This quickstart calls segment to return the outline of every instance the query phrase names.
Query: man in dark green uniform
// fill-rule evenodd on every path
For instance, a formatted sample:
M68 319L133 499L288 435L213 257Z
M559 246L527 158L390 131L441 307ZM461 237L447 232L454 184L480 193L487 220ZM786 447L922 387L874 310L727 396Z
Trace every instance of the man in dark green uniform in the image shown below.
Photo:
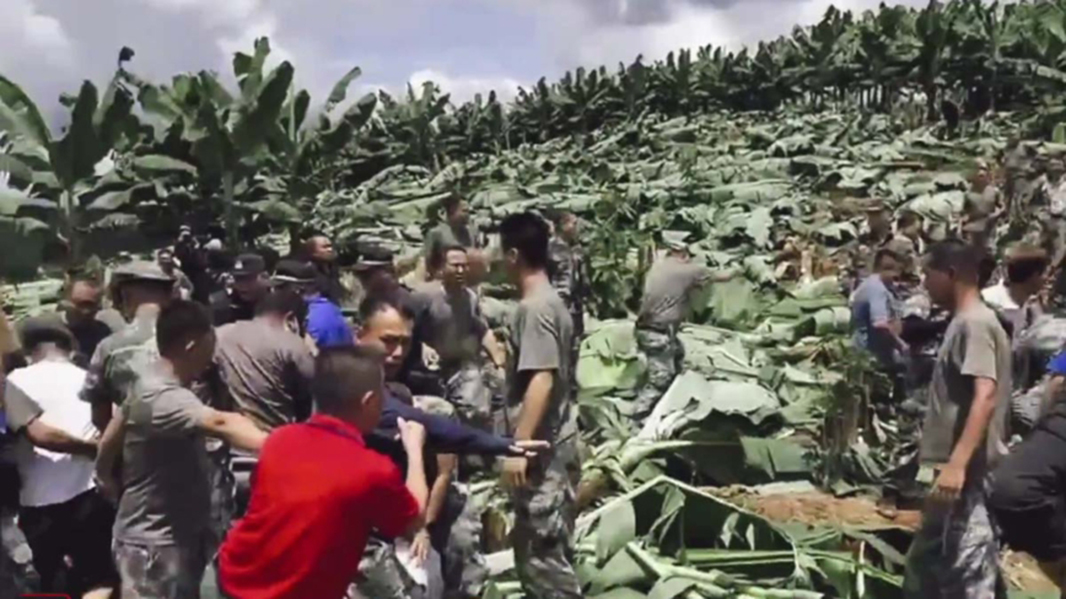
M576 215L568 211L551 211L547 214L554 227L553 233L549 247L551 260L549 271L552 284L569 310L574 326L572 361L575 373L579 348L584 332L584 303L589 291L589 276L586 257L578 239L579 231L579 223Z

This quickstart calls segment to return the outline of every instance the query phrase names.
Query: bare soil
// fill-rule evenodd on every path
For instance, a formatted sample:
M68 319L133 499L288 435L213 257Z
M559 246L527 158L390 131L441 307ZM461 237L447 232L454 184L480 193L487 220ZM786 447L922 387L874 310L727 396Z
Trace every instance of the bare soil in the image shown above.
M772 495L761 495L743 487L708 488L704 490L776 522L799 522L812 525L866 527L870 528L896 526L915 531L920 523L920 512L915 510L898 510L895 514L878 508L874 500L862 497L839 498L818 491ZM1031 593L1053 593L1056 587L1040 570L1035 560L1026 554L1008 551L1004 552L1002 561L1010 587L1016 590Z

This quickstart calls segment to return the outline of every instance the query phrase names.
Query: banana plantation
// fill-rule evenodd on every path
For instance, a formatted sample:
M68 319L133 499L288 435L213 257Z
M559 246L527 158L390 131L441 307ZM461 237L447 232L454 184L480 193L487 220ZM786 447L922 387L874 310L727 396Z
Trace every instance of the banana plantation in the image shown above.
M887 6L861 15L830 8L819 23L739 51L713 46L679 50L660 60L575 69L553 83L543 78L506 104L491 90L459 105L432 82L397 97L381 91L356 98L349 93L361 71L355 65L323 99L297 88L294 64L270 62L268 39L233 57L231 77L204 71L152 82L138 75L134 49L121 48L113 78L102 88L89 81L58 100L69 114L61 128L50 127L41 105L0 75L0 267L8 307L23 315L54 303L40 280L93 256L107 263L120 251L144 253L172 242L181 226L224 225L229 246L282 246L308 228L324 231L343 249L382 243L413 263L445 197L456 192L469 199L475 223L485 231L510 212L557 207L580 214L591 275L590 315L577 372L586 449L577 548L579 571L588 597L854 597L899 597L903 562L913 526L883 518L816 518L798 522L759 510L759 497L786 494L808 497L877 496L908 439L906 422L868 407L868 396L882 381L848 343L849 311L841 283L860 234L865 200L916 212L934 229L957 220L977 161L995 164L1020 147L1028 157L1066 155L1066 0L1010 2L933 1L923 9ZM680 336L686 352L683 372L644 423L626 418L626 405L642 384L647 366L636 346L633 321L645 274L665 232L686 236L698 261L743 268L744 277L711 287ZM484 299L487 317L502 329L515 294L493 274ZM507 512L493 482L477 487L488 509L486 531L507 531ZM489 540L488 550L501 551L489 597L519 597L502 545ZM1000 235L1025 226L1027 214L1011 214ZM1015 591L1028 586L1015 575Z

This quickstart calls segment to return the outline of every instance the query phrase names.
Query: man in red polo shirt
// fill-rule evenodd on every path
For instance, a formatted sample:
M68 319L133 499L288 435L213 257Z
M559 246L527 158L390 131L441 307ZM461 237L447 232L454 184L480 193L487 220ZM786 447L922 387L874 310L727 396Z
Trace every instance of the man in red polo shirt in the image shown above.
M355 576L371 529L390 537L412 535L422 528L428 491L423 462L424 428L416 423L400 420L400 435L409 464L405 487L396 464L365 446L364 435L376 428L382 411L383 379L381 352L364 347L324 348L317 357L312 392L318 413L306 422L278 428L268 439L261 451L247 515L231 530L219 553L219 589L231 599L341 599Z

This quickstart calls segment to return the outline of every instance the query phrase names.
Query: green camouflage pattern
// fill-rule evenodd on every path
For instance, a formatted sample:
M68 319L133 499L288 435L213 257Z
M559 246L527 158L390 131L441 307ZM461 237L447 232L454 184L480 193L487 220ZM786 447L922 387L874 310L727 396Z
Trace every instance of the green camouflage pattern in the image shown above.
M573 319L574 329L573 339L578 343L584 332L584 304L590 290L590 281L586 258L580 246L572 245L556 237L552 239L549 247L551 266L551 283L567 307Z
M445 582L445 599L462 599L480 596L489 576L489 572L481 548L483 530L482 515L486 507L468 493L466 486L453 483L449 489L442 519L438 522L442 538L442 576ZM438 536L433 529L433 537Z
M359 565L360 580L351 586L348 596L369 599L422 599L422 589L407 573L396 554L395 545L372 537L368 542Z
M493 428L493 391L488 382L481 365L474 363L463 366L445 379L445 399L455 408L455 412L461 422L482 430L491 432Z
M999 567L999 544L998 531L987 505L989 481L987 476L975 476L972 481L969 473L968 479L959 498L951 504L928 502L922 516L922 524L912 543L906 559L903 590L905 599L954 598L1006 598L1006 591Z
M511 492L516 516L512 533L516 570L526 596L532 599L555 599L584 597L574 569L574 531L576 516L576 491L582 473L576 440L557 443L552 449L529 460L526 486Z
M85 387L82 391L82 399L95 405L103 403L115 405L121 405L128 396L141 372L153 361L158 358L159 354L155 339L155 332L157 316L153 314L135 319L128 327L104 339L97 348L90 361Z
M634 403L635 416L648 415L668 389L675 377L680 373L684 358L684 349L677 336L677 331L667 332L638 327L634 330L638 348L645 355L647 364L646 382L638 393Z
M200 599L200 585L210 558L207 539L192 547L183 544L146 546L114 541L113 553L121 581L121 595L123 599L158 599L165 598Z

